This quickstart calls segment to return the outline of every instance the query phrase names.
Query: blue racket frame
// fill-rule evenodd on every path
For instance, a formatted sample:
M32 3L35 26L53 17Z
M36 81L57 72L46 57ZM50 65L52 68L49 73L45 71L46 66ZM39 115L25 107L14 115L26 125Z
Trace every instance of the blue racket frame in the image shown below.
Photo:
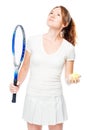
M12 49L13 59L15 71L14 72L14 82L13 82L16 87L17 87L18 74L19 70L19 69L24 58L25 53L26 43L25 33L24 29L22 25L17 25L14 30L12 38ZM23 39L22 46L22 52L20 58L19 64L16 63L15 54L15 43L16 33L18 28L20 28L22 32ZM13 93L12 98L12 103L16 103L16 93Z

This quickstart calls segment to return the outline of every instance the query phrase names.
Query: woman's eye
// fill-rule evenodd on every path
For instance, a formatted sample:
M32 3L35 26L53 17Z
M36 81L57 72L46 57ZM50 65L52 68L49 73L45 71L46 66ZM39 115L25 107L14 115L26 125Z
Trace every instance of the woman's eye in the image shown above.
M57 14L57 16L60 16L60 14Z
M50 14L53 14L53 12L50 12Z

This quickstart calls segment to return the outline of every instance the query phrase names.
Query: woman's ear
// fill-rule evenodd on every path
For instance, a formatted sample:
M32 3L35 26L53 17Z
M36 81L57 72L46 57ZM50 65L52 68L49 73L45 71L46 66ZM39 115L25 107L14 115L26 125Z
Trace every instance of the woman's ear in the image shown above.
M64 28L68 26L68 23L64 24L62 24L62 28Z
M65 26L66 28L65 24L62 24L62 30Z

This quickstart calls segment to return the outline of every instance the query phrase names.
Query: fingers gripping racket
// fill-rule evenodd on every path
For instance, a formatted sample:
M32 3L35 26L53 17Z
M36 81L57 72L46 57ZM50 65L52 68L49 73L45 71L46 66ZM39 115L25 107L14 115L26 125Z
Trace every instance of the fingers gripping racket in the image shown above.
M12 40L12 47L13 61L15 71L14 72L14 81L13 82L16 87L17 87L18 73L21 66L21 64L24 58L26 43L25 32L23 26L21 25L17 25L14 30ZM16 103L16 93L13 93L12 98L12 103Z

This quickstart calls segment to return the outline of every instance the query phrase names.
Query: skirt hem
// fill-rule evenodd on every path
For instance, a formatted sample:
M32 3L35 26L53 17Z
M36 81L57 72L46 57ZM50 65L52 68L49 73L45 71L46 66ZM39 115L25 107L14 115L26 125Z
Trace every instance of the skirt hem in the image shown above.
M25 122L26 120L26 122L31 124L42 125L54 125L61 124L65 124L63 123L69 119L67 119L63 121L59 121L54 123L40 123L27 120L23 118Z

